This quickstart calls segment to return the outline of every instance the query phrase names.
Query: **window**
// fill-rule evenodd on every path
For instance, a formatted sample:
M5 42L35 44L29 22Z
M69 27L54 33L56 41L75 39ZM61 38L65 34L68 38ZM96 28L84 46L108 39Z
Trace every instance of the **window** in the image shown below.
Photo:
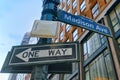
M80 11L82 12L86 7L85 1L84 0L80 6Z
M67 33L70 29L70 25L68 23L66 26L66 31Z
M115 9L117 14L117 15L119 18L120 20L120 5L119 3Z
M70 9L66 12L70 13L71 11L71 9Z
M76 0L74 0L73 5L72 4L73 10L77 5L77 4Z
M87 39L83 44L84 60L85 60L93 54L101 45L105 43L105 41L106 41L104 36L96 33L95 33L91 35L90 38Z
M68 0L67 3L67 5L70 5L71 0Z
M77 15L77 12L75 12L75 15Z
M63 30L60 35L60 40L62 40L64 35Z
M95 18L99 13L99 8L97 3L92 9L93 18Z
M85 68L85 80L117 80L115 75L115 71L112 63L110 55L108 50L107 49L100 54L102 55L100 55L93 61L87 66Z
M68 40L65 42L69 42L69 38Z
M64 26L64 23L61 22L60 25L61 27Z
M65 10L65 7L62 9Z
M120 36L117 40L119 48L120 50Z
M55 42L56 44L58 41L58 39L56 39Z
M78 38L78 29L76 29L73 33L73 39L75 42Z
M109 14L113 28L114 32L118 32L116 31L120 30L120 4Z

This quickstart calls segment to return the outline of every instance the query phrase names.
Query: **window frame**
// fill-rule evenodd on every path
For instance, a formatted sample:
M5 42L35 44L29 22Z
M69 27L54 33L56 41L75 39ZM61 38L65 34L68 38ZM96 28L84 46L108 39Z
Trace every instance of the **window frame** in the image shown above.
M86 8L86 5L85 0L84 0L80 6L80 10L81 12L85 10L84 9Z
M113 30L115 33L119 31L120 30L120 18L117 12L117 11L116 7L120 6L120 4L119 4L110 12L109 16L110 20ZM113 20L117 19L116 20L118 21L114 24L113 25ZM117 26L118 24L119 26ZM112 14L112 13L113 13L114 14ZM113 18L112 16L113 15Z
M92 11L93 18L96 18L98 16L99 12L99 7L98 3L97 3L93 6Z
M72 8L74 9L77 5L77 0L74 0L73 4L72 2Z

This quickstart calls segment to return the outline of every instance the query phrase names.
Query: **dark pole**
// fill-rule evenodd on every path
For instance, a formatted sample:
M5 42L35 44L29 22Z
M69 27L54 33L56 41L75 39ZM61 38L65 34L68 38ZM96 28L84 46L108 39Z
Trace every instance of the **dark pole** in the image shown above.
M43 9L42 13L41 20L48 20L52 21L56 20L57 16L57 5L61 2L58 0L43 0ZM49 80L47 79L48 71L48 65L38 65L40 66L35 66L32 72L31 80ZM53 39L49 38L40 38L37 44L44 44L51 43L51 40Z

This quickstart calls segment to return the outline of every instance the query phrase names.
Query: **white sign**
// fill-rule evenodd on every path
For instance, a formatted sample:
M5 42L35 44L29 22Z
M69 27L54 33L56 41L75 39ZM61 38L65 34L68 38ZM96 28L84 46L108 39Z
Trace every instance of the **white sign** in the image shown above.
M16 55L16 57L17 57L24 61L28 62L30 58L34 58L47 57L59 56L72 55L72 48L68 48L56 49L42 50L31 50L31 48L28 48L28 49Z
M51 21L39 20L35 20L33 26L32 30L30 34L32 35L30 36L36 37L49 38L53 38L57 37L58 28L59 26L59 22L55 21Z
M34 44L30 45L14 46L12 47L11 54L11 58L9 62L9 65L33 65L37 64L35 65L42 64L48 64L62 62L72 62L79 61L79 43L77 42L69 42L65 43L58 43L50 44L38 45Z

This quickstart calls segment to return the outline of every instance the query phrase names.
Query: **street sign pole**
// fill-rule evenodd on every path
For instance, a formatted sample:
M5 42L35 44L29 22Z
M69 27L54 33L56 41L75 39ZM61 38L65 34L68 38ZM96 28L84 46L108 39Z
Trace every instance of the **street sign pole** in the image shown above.
M48 66L46 65L38 65L40 66L35 66L32 71L32 75L31 73L32 77L31 75L31 80L47 80L48 68ZM47 43L47 39L45 38L41 39L38 41L38 44L42 44Z
M43 9L42 13L41 20L55 20L55 15L57 15L56 11L58 11L54 9L57 9L57 5L59 4L59 0L43 0ZM48 65L41 65L39 66L35 66L33 70L31 80L47 80L48 70ZM39 42L38 40L38 44L45 44L50 43L52 39L50 38L46 39L48 38L41 38ZM50 5L51 6L53 7L51 9ZM49 4L50 6L48 6Z

